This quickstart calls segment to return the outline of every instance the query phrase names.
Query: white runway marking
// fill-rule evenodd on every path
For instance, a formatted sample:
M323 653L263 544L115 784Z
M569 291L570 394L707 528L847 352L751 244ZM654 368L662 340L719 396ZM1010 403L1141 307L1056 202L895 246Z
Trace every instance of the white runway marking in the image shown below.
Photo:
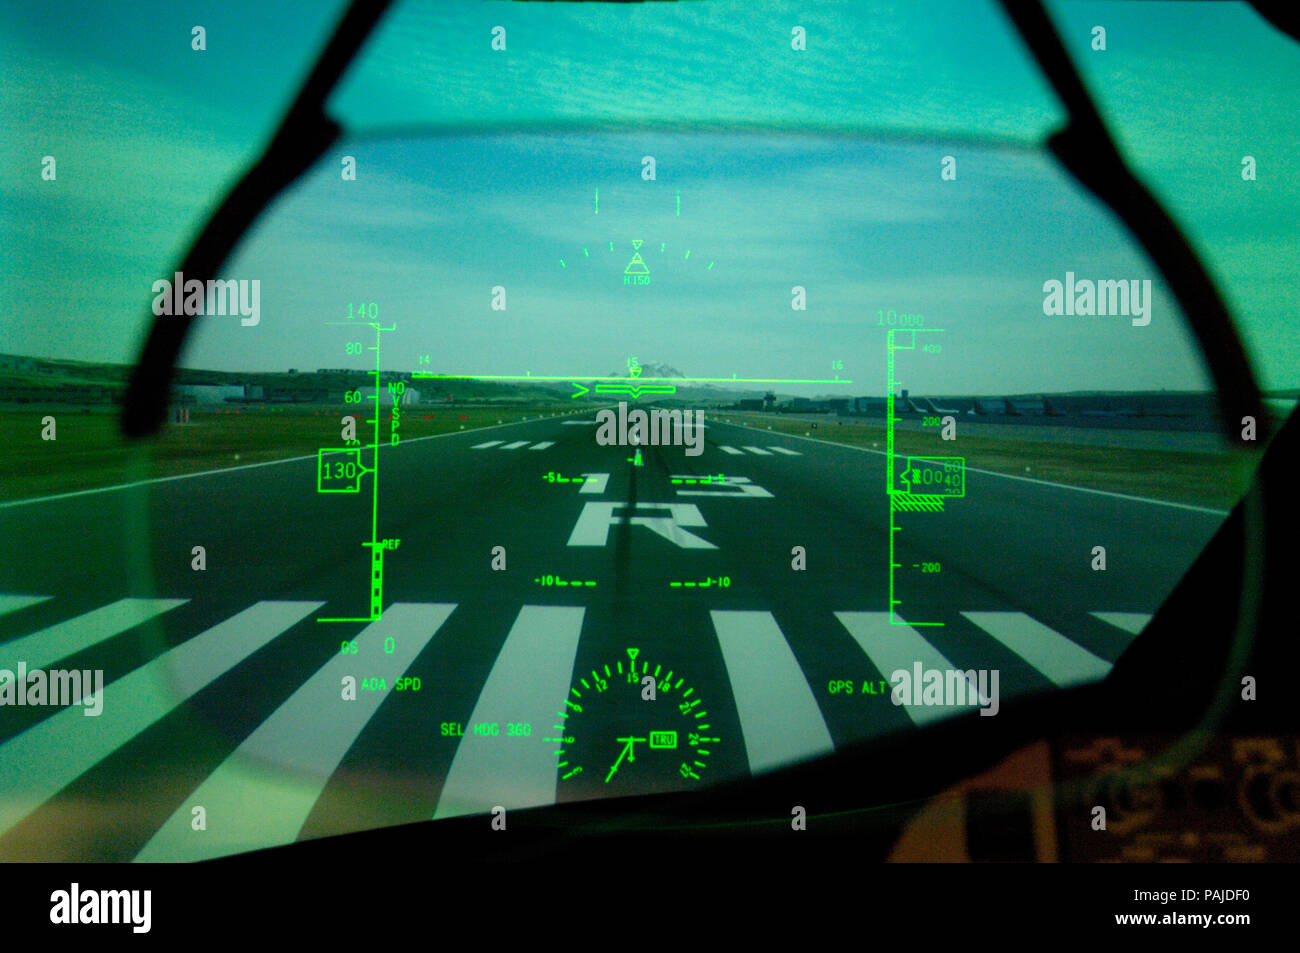
M261 647L325 604L319 602L261 602L171 649L104 688L100 716L85 716L85 706L67 707L0 745L0 836L60 790Z
M158 615L186 603L187 599L149 599L127 598L0 645L0 668L13 670L19 661L25 661L29 670L41 668L109 639Z
M1135 635L1140 634L1152 618L1152 614L1133 612L1093 612L1090 614L1101 620Z
M489 812L498 804L508 810L554 804L556 796L557 772L554 746L535 738L506 737L507 723L529 722L535 734L553 724L567 697L585 610L579 607L525 605L520 612L481 691L442 788L434 818ZM473 724L498 724L499 736L473 734Z
M771 613L760 611L714 611L710 612L734 695L751 774L834 751L833 742L814 696L795 657Z
M645 527L680 547L692 549L717 549L715 545L689 532L685 527L703 527L708 525L695 504L661 503L637 503L635 511L654 510L668 510L669 516L632 516L627 519L630 525ZM566 545L573 546L607 546L609 528L622 522L622 517L614 514L615 509L628 508L630 504L615 502L590 502L585 504Z
M454 604L393 604L356 636L357 654L337 654L305 682L226 759L177 809L134 859L149 862L195 861L290 843L296 839L330 777L401 676L451 614ZM196 833L191 828L193 806L202 805L207 812L208 830ZM358 681L355 701L342 699L343 677L354 676ZM362 689L362 678L383 678L386 687L383 691ZM384 651L387 638L393 638L393 653Z
M504 442L500 440L494 440L471 446L473 449L483 449L493 447Z
M777 453L795 456L802 455L800 452L794 451L778 446L772 446L768 448Z
M1060 688L1100 680L1111 670L1111 664L1087 651L1069 639L1023 613L1013 612L961 612L964 616L1023 659Z
M502 445L499 449L506 450L517 449L526 445L531 441L525 440L521 440Z
M33 596L0 594L0 616L12 612L49 600L51 596Z
M758 498L774 498L770 492L760 486L751 483L748 477L729 476L722 479L710 478L710 482L704 483L702 478L692 475L679 475L675 474L670 477L671 480L690 480L694 482L677 484L677 495L693 495L720 498L737 498L741 497ZM698 487L702 485L705 489L685 488L679 487ZM709 489L710 485L717 489Z
M534 451L543 450L554 445L555 441L542 441L530 447L529 449Z
M696 549L718 549L715 545L688 531L685 527L706 527L707 523L697 506L693 504L662 503L637 503L637 510L654 509L667 509L671 515L664 517L633 516L629 521L630 525L642 525L681 548Z
M888 612L835 612L836 616L863 650L871 662L887 681L894 685L893 673L900 670L913 673L915 664L919 662L924 670L956 670L955 666L909 625L891 624ZM923 726L951 716L971 712L973 705L928 705L916 703L921 686L914 686L913 703L900 705L916 726Z
M585 503L573 530L567 544L571 546L603 546L607 544L609 527L618 521L613 516L614 510L624 504L613 502Z
M583 475L586 479L579 490L580 494L600 494L604 493L607 486L610 474L606 473L584 473Z
M729 454L736 455L743 455L743 451L737 449L733 447L724 445L719 445L718 449L719 449Z
M769 451L755 446L745 446L743 449L758 455L772 455Z

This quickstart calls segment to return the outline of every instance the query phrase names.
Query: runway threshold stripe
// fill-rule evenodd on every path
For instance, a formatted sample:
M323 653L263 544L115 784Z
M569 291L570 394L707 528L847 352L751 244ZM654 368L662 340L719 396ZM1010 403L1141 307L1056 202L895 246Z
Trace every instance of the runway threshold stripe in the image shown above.
M177 809L135 858L142 862L196 861L294 842L330 777L401 676L454 610L455 604L421 604L393 603L356 636L357 653L335 655L300 687L227 758ZM198 804L206 809L208 829L199 833L191 830L192 808ZM342 699L343 679L348 675L357 678L355 701ZM385 690L365 690L360 686L365 678L382 678ZM385 652L385 642L392 637L393 653Z
M891 624L889 612L835 612L836 616L884 678L893 683L892 673L902 670L913 676L915 664L920 663L923 670L956 670L955 666L914 629L904 624ZM915 725L920 727L951 716L970 712L972 705L927 705L918 703L920 686L914 686L915 692L910 703L900 705Z
M1090 614L1102 621L1135 635L1140 634L1152 618L1152 614L1132 612L1093 612Z
M529 449L532 451L537 451L546 449L554 445L555 441L543 441L533 445Z
M1111 670L1111 664L1087 651L1069 639L1023 613L1013 612L962 612L961 614L1028 663L1058 687L1063 687L1100 680Z
M768 449L784 455L803 455L799 452L793 451L779 446L772 446Z
M731 455L743 455L743 451L737 449L733 447L725 445L719 445L719 449Z
M471 449L484 449L493 447L503 443L501 440L493 440L471 446Z
M769 451L755 446L744 446L743 449L758 455L772 455Z
M528 722L536 727L553 724L567 697L585 611L582 607L526 605L522 608L501 649L475 705L468 724ZM550 805L556 801L556 757L552 746L519 739L472 734L472 726L460 740L434 814L435 819L490 811L498 805L508 809Z
M104 688L100 716L87 716L85 705L70 706L0 745L0 836L64 787L258 649L325 604L320 602L272 602L258 603L164 653Z
M25 662L29 670L41 668L111 638L156 616L186 603L188 599L157 599L125 598L87 613L0 645L0 668L13 670L20 661Z
M765 611L713 611L711 615L734 695L751 774L833 751L834 744L813 694L794 655L773 616Z
M519 448L527 445L530 441L526 440L519 440L521 441L516 441L502 445L499 449L506 450L518 449Z
M51 596L33 596L0 594L0 616L49 600Z

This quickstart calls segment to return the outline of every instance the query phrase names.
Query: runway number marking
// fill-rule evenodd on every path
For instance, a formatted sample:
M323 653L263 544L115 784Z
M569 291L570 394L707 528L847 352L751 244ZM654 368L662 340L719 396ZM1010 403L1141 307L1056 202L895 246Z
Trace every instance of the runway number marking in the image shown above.
M718 549L715 545L691 532L691 528L706 527L707 523L697 506L691 503L660 503L586 502L568 539L568 546L607 546L610 527L626 522L633 526L643 526L682 549ZM677 495L721 497L773 498L773 494L742 476L711 476L706 479L690 474L672 476ZM588 473L580 494L601 494L606 490L609 473ZM667 515L642 515L647 511L667 511ZM702 489L685 489L705 484L714 488ZM626 515L628 509L632 509L637 515Z
M718 487L718 489L678 488L676 492L680 495L704 496L717 498L728 497L773 498L773 494L760 486L751 483L749 478L740 476L722 476L709 478L708 486ZM681 484L681 486L700 485L703 481L699 476L687 474L685 475L675 474L669 478L673 481L691 480L691 484Z
M686 527L697 528L708 525L695 504L675 503L636 503L635 512L668 510L668 516L631 516L626 519L630 525L645 527L681 548L694 549L718 549L715 545L689 531ZM622 524L624 517L616 514L615 510L631 508L631 504L616 502L587 502L584 506L568 541L569 546L607 546L610 526Z

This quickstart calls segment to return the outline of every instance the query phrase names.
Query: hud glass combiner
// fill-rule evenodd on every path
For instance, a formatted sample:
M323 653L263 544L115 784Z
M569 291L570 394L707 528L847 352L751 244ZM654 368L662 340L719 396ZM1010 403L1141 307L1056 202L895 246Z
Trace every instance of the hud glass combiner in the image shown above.
M1220 390L1228 423L1248 414L1267 427L1249 368L1216 289L1169 217L1126 169L1074 72L1040 5L1007 2L1008 11L1071 112L1071 123L1049 141L1049 146L1065 166L1131 228L1166 277L1201 342L1203 354ZM236 187L195 244L179 271L210 279L259 212L333 143L339 132L320 110L327 92L342 70L341 51L358 49L374 20L367 22L352 8L263 160ZM155 322L123 410L124 429L137 436L160 426L166 402L161 399L190 322L184 318ZM895 471L891 452L891 475L886 491L890 499L891 530L898 500L920 507L945 504L946 493L916 493L911 479L901 493L895 483L909 473L934 472L943 477L938 484L950 490L965 480L959 462L914 458ZM621 270L630 291L648 288L653 272L635 239L627 239L634 253ZM388 542L371 535L372 575L382 593L382 552ZM357 458L353 474L371 473L377 508L377 459L364 469ZM893 612L895 566L891 548L891 608ZM369 421L377 426L379 373L376 369L375 420ZM779 383L776 378L749 378L746 382ZM572 375L560 375L576 388L584 386ZM381 597L371 600L371 619L375 618ZM1243 607L1252 603L1254 593L1243 593ZM370 450L378 451L378 435L373 436ZM807 377L800 382L832 383ZM891 359L896 341L890 332ZM381 329L376 327L376 353ZM1243 627L1250 613L1242 611Z

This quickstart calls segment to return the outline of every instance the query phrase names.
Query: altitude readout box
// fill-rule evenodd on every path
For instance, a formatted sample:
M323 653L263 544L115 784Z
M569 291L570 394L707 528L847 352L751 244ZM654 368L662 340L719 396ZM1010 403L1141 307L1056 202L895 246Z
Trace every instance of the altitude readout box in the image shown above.
M903 468L896 468L894 492L919 496L960 498L965 496L965 462L963 457L931 456L907 456Z
M360 462L361 447L349 448L322 448L318 450L317 487L319 493L359 493L361 476L367 471Z

